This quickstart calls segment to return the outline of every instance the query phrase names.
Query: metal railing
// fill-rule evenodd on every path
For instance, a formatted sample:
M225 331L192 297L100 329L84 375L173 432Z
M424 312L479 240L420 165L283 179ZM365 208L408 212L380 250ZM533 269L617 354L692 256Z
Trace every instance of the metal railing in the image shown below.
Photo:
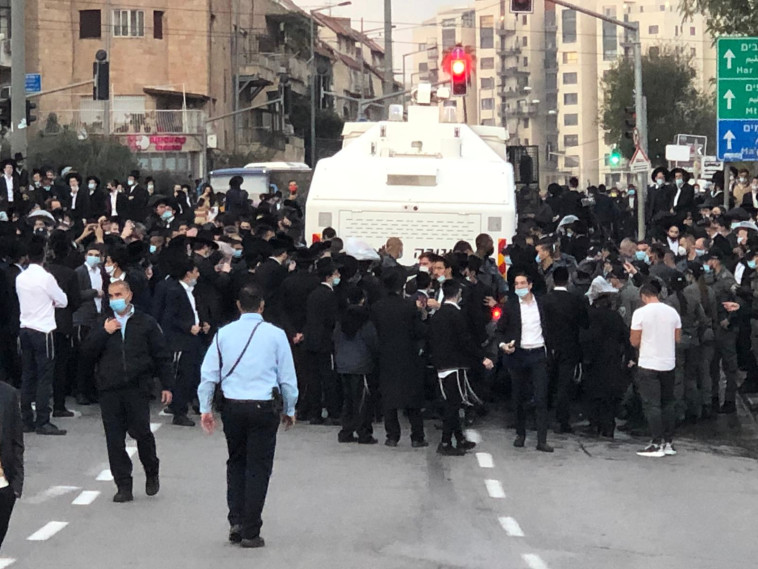
M110 134L120 135L135 134L153 135L158 134L201 134L205 132L204 111L198 110L154 110L138 113L115 109L110 114ZM100 110L56 110L40 116L37 125L43 133L53 135L68 130L74 131L81 134L106 134L105 113Z

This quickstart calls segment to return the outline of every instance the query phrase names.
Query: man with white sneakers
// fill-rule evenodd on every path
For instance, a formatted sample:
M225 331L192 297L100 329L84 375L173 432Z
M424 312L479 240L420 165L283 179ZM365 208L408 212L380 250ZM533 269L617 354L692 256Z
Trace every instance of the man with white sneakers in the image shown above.
M652 437L650 444L636 454L656 458L677 454L672 445L676 418L674 406L675 400L674 393L675 375L676 345L681 339L681 320L676 310L660 302L658 296L658 289L652 284L646 284L639 290L643 306L633 313L630 336L631 345L639 349L638 366L636 382Z

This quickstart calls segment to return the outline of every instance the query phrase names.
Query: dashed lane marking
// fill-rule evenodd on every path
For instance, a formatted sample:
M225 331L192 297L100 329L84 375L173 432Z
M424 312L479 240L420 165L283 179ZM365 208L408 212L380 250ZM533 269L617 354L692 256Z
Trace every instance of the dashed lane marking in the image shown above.
M128 455L130 458L134 456L137 452L138 451L137 447L126 447L126 451Z
M155 433L156 431L160 429L163 424L164 423L150 423L150 428L151 432Z
M519 524L514 518L510 517L500 517L499 520L501 526L509 537L524 537L524 534Z
M480 434L477 430L473 429L466 429L464 432L466 439L477 444L481 444L482 438Z
M526 563L530 569L549 569L548 565L543 561L539 555L533 554L523 554L522 558Z
M104 469L106 470L101 471L96 478L97 481L113 481L113 476L110 470L108 469Z
M12 558L0 558L0 569L6 569L6 568L11 566L16 560Z
M478 463L481 468L494 468L493 458L491 454L482 452L477 452L476 456Z
M46 501L80 489L80 487L72 486L53 486L25 500L26 503L33 504L40 504Z
M76 497L72 503L72 505L89 505L93 503L96 498L100 495L100 491L83 491Z
M502 499L506 497L504 490L500 481L489 479L485 481L486 488L488 493L491 498Z
M27 538L30 541L46 541L52 537L68 525L68 522L55 521L51 521Z

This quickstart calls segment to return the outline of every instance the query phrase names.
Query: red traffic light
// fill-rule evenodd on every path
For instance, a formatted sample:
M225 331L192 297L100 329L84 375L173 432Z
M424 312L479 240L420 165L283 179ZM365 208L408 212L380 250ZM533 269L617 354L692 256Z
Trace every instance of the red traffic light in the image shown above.
M465 60L459 59L454 59L451 64L451 70L453 75L456 76L464 75L466 72L466 64Z
M501 318L502 314L502 310L503 309L498 306L497 306L493 308L492 309L491 313L492 321L496 322Z
M515 14L532 14L534 11L534 0L511 0L511 12Z

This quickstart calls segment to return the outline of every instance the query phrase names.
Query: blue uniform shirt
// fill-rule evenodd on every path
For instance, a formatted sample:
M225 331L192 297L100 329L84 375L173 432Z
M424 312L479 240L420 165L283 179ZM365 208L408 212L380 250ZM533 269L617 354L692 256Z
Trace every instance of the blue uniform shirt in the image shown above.
M297 379L291 351L285 332L272 324L264 322L261 315L257 313L245 313L236 321L219 330L207 351L201 369L201 381L197 391L201 413L210 413L215 386L219 381L219 362L217 342L221 352L223 362L221 390L226 398L240 400L272 400L272 388L278 387L283 397L285 415L294 416L298 396ZM243 351L253 328L261 323L241 360L232 375L226 376Z

